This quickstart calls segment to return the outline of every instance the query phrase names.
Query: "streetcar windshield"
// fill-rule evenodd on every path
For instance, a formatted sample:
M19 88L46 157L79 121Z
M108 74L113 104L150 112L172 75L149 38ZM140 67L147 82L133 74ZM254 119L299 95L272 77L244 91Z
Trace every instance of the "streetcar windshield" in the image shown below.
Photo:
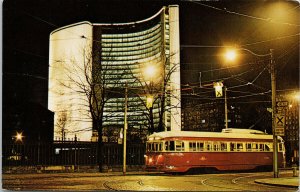
M150 142L148 143L147 144L147 151L150 152L162 151L163 147L162 148L163 143L161 142Z

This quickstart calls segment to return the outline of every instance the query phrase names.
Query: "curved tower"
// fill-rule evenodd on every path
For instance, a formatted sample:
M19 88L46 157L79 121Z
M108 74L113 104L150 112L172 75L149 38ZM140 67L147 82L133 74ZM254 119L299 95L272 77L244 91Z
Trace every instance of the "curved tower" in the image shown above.
M81 90L84 85L89 86L89 79L101 83L105 88L105 101L103 119L103 127L111 130L123 128L124 124L125 83L128 87L128 125L129 129L138 131L149 126L148 114L149 110L146 103L147 98L150 94L154 99L152 107L154 125L159 125L159 113L161 109L161 101L165 103L163 126L164 130L181 130L180 84L179 21L178 6L163 7L163 8L150 18L138 22L104 24L98 23L82 22L60 28L52 32L50 36L49 101L49 109L55 112L55 137L63 137L64 133L72 137L76 134L80 140L91 140L93 123L89 113L87 97ZM147 67L152 69L151 74L147 74Z

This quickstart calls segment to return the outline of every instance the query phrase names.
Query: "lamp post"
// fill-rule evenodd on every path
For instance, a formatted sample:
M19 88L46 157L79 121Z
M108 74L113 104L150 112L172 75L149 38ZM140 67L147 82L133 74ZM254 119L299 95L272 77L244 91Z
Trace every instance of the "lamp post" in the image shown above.
M278 178L278 155L277 138L275 126L276 105L276 74L274 57L273 53L273 49L270 49L270 52L267 54L257 54L252 51L248 49L242 48L238 48L238 50L242 50L246 51L255 56L260 57L264 57L269 56L270 58L270 69L269 71L271 75L271 82L272 102L272 125L273 145L273 170L274 178ZM225 55L226 59L230 61L232 61L234 60L236 56L236 52L233 50L228 50Z
M225 85L224 90L224 96L225 110L225 128L228 129L228 115L227 100L227 89Z
M154 132L154 128L153 113L153 103L154 101L153 90L152 90L154 85L153 84L153 79L157 70L154 65L148 65L144 70L144 76L146 81L148 79L150 81L149 86L149 94L146 99L146 107L149 109L150 123L151 132Z
M128 84L126 80L125 89L125 100L124 117L124 121L123 138L123 175L127 174L126 173L126 148L127 130L128 125L127 122L127 113L128 107L127 109L128 103Z

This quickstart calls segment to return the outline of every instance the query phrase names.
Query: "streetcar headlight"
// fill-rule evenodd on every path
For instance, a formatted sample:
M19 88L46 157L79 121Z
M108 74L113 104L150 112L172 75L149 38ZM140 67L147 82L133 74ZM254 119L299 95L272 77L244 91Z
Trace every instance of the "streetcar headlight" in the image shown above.
M149 158L149 163L152 163L153 159L151 158Z

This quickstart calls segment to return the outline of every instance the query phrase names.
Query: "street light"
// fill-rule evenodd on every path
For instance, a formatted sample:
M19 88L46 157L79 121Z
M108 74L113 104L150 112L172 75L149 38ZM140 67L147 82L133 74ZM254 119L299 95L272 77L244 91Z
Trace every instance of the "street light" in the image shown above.
M235 50L227 50L225 54L225 58L229 61L234 61L236 59L237 55Z
M21 133L17 132L15 137L16 139L16 141L21 141L21 143L24 136L22 135L22 131Z
M152 79L156 71L156 69L153 65L150 65L146 66L146 67L144 71L144 74L146 78L148 78Z
M232 61L235 57L236 53L237 50L242 50L247 52L255 56L260 57L264 57L269 56L270 58L270 69L269 71L271 75L271 80L272 98L272 124L273 144L273 168L274 178L278 178L278 157L277 150L278 152L277 145L277 136L275 133L275 125L276 105L276 79L275 68L275 64L273 56L273 49L270 49L270 52L267 54L258 54L248 49L244 48L237 48L239 49L233 49L227 50L227 52L225 54L225 58L228 59L232 59L228 61Z

